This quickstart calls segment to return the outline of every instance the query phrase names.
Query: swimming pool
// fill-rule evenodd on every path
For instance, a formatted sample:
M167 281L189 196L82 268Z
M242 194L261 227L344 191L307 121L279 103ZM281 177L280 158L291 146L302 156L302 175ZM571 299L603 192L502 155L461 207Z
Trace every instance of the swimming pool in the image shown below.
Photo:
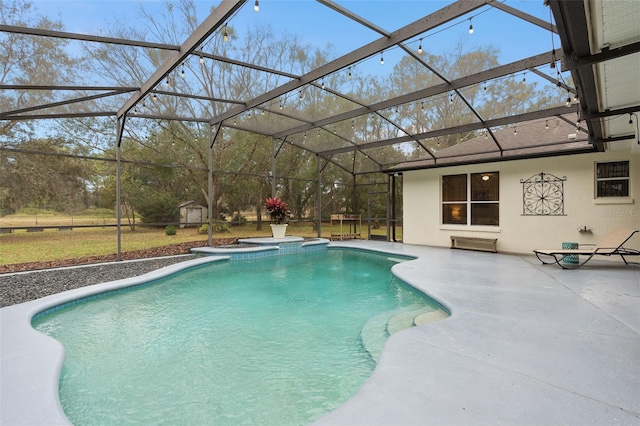
M420 293L391 276L390 267L397 261L384 255L344 250L330 250L238 262L221 262L192 269L157 281L152 285L106 296L88 303L76 304L34 320L35 327L62 342L67 350L60 382L60 398L66 414L74 424L149 422L171 424L224 423L304 424L319 418L347 400L369 378L389 326L397 329L412 325L406 320L440 310L437 305Z

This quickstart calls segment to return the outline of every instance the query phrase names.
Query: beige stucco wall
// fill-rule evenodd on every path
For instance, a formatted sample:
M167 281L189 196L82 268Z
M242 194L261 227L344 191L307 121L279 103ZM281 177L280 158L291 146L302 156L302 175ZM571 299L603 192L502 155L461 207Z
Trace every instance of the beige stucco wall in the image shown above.
M456 235L498 238L497 248L499 252L529 253L535 248L561 248L561 242L595 243L612 229L640 229L640 155L611 152L490 163L403 172L403 243L450 247L450 235ZM500 172L500 227L470 227L459 225L441 225L440 180L441 175L489 172ZM568 178L564 183L565 216L523 216L523 186L521 181L541 172ZM630 198L605 201L595 199L595 162L630 160ZM640 248L640 234L636 234L631 242L631 247ZM584 226L591 228L592 232L579 232L578 228Z

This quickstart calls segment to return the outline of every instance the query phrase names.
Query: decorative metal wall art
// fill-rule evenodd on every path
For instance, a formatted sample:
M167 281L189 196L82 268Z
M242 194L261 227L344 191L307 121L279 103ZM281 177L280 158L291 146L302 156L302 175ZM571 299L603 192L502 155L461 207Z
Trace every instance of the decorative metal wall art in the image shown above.
M565 177L559 178L551 174L542 172L533 176L526 180L519 180L523 185L523 215L527 215L538 216L542 215L549 216L560 216L564 215L564 182L568 179Z

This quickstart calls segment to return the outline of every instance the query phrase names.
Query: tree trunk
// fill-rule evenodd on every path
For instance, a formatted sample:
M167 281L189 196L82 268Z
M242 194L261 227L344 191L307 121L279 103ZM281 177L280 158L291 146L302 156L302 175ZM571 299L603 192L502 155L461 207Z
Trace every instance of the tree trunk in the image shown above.
M131 230L134 231L136 230L135 225L135 212L130 207L128 203L124 202L123 204L122 202L122 210L124 210L124 213L127 219L127 221Z

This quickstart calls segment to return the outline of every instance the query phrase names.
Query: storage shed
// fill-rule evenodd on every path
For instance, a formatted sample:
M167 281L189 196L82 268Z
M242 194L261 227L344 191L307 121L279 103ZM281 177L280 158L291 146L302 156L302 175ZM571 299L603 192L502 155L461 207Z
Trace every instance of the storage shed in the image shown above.
M207 215L207 207L195 204L194 205L194 201L182 202L179 206L180 214L180 228L193 227L200 225L208 220Z

